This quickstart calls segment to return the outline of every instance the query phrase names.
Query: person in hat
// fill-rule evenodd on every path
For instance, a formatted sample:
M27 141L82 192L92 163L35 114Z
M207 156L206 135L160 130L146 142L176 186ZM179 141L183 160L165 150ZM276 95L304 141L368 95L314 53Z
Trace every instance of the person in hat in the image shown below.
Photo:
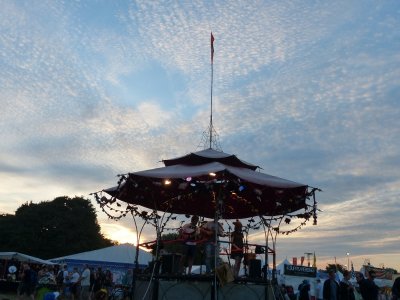
M340 299L343 300L355 300L354 289L354 288L351 282L350 283L351 274L348 270L344 270L343 275L343 277L339 284L340 295Z
M328 274L329 278L324 281L323 290L323 299L326 300L338 300L340 299L339 290L339 285L336 281L336 270L332 269L328 271Z
M368 300L378 300L379 290L379 288L374 281L375 277L375 271L373 270L368 270L367 272L366 289L366 293L368 296L368 297L364 299Z
M310 297L309 293L310 289L310 285L309 281L305 279L300 285L299 288L299 300L310 300Z
M180 273L185 274L191 275L192 268L196 252L196 248L197 244L196 239L198 238L199 230L197 226L199 221L199 216L193 215L191 219L191 222L184 225L180 228L179 233L180 237L183 241L183 250L180 262ZM186 272L185 262L188 268L187 274Z
M237 222L233 222L234 227L234 231L230 234L231 252L231 253L230 257L235 261L233 271L235 279L239 276L240 266L241 268L241 262L244 255L243 248L244 244L243 241L244 237L242 229L242 223L238 220L235 221Z
M356 279L358 286L358 290L361 296L361 299L368 299L368 292L366 289L368 283L366 278L365 280L363 273L360 272L356 272Z

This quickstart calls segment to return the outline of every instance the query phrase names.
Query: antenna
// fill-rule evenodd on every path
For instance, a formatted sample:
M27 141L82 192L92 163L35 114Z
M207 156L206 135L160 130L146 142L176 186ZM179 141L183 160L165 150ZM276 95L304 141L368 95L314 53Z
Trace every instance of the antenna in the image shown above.
M210 121L208 129L205 131L203 133L202 139L198 147L199 149L203 144L203 148L213 148L216 150L222 151L218 141L218 135L214 128L213 123L213 68L214 46L214 40L215 40L213 35L211 31L211 41L210 39L211 45L211 77L210 98Z
M211 128L210 126L207 130L203 131L201 140L198 146L197 145L197 149L205 149L210 148L214 149L218 151L222 151L222 149L219 143L219 136L217 132L215 130L213 126ZM213 139L210 139L210 131L213 136ZM211 147L210 145L209 147L210 144L209 144L211 140Z

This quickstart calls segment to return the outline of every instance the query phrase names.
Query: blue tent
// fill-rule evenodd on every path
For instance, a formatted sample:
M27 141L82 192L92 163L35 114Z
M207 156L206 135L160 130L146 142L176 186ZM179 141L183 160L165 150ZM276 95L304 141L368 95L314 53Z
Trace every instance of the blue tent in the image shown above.
M122 278L128 269L135 269L136 246L127 243L91 251L84 252L57 258L50 259L50 261L61 264L66 264L69 271L76 267L82 271L84 264L88 264L92 268L96 269L100 267L103 270L110 269L113 274L113 279L116 284L121 283ZM152 254L139 248L138 264L140 269L146 268L152 260Z

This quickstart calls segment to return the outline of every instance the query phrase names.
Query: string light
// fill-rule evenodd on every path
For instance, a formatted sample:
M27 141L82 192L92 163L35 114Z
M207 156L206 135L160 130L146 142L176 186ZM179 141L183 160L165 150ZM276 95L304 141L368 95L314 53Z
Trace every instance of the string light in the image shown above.
M248 219L247 230L259 230L261 225L266 226L278 234L288 235L301 229L312 217L314 226L317 224L317 203L315 199L315 188L306 194L305 200L312 198L313 202L312 205L305 203L303 212L295 214L289 214L285 212L284 201L288 201L293 205L300 205L304 198L292 197L282 190L278 190L275 195L283 200L275 200L275 216L270 216L268 225L265 221L265 216L261 216L257 207L250 201L244 197L239 196L235 191L242 192L247 188L237 180L228 180L224 179L207 181L193 181L192 177L183 178L178 181L177 188L183 192L173 197L162 203L162 209L168 210L181 201L192 201L197 193L207 190L213 198L212 204L216 209L216 201L215 194L221 187L227 191L221 194L219 209L229 214L235 214L235 209L233 205L247 206L249 210L259 217L258 222L253 218ZM134 217L138 217L144 220L145 224L156 226L157 220L163 218L155 210L149 211L140 209L138 205L130 204L120 200L115 197L106 197L101 191L93 194L102 211L107 215L109 219L118 220L124 217L129 213ZM125 197L126 190L120 188L128 182L135 188L138 188L139 184L132 177L125 175L119 175L118 187L113 192L120 197ZM282 220L287 227L293 218L303 219L302 223L291 229L283 231L280 225ZM171 230L175 228L165 227L167 223L170 219L175 220L176 216L171 213L163 224L161 229ZM256 188L252 188L253 193L257 195L260 201L264 190ZM164 185L169 185L172 183L170 179L164 179ZM144 200L143 195L137 195L136 200ZM158 185L161 183L154 180L153 185ZM216 176L216 173L210 173L209 176ZM121 205L127 205L124 210ZM278 225L271 225L273 221ZM144 189L152 189L145 186ZM230 199L235 202L226 201ZM191 192L188 192L189 185Z

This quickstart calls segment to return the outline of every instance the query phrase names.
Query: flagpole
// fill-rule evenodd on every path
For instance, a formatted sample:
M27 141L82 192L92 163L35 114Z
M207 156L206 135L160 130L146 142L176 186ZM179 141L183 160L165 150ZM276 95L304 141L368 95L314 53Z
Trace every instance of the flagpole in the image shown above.
M210 115L210 123L209 130L210 130L209 134L210 138L209 143L209 147L211 150L212 146L212 134L213 122L212 118L213 108L213 73L213 61L211 61L211 89L210 94L211 98Z
M219 243L218 238L219 228L220 206L219 202L222 201L219 194L217 199L218 203L217 209L215 213L214 220L214 225L215 233L214 240L215 244L214 247L214 295L210 295L212 299L219 299L218 293L217 282L217 264L219 252ZM213 47L214 37L211 31L211 41L210 39L211 45L211 79L210 102L211 102L210 109L210 119L209 134L210 138L209 143L209 148L212 149L212 136L213 126L212 122L213 104L212 98L213 94L213 65L214 45Z
M214 47L213 45L214 39L212 32L211 33L211 37L210 41L211 45L211 83L210 98L211 102L210 109L210 117L209 136L209 147L211 150L212 146L212 138L213 122L212 118L213 108L213 97L212 99L213 93L213 65Z

